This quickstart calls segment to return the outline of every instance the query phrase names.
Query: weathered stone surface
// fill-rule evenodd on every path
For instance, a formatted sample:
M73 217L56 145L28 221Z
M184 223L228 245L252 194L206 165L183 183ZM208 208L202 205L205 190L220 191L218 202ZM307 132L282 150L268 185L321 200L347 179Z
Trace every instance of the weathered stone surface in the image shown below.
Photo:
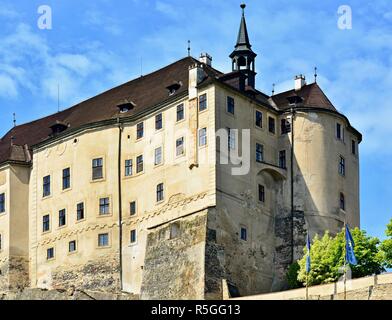
M171 225L166 225L160 228L150 231L147 241L147 245L141 292L141 299L200 299L204 298L204 252L206 236L206 211L204 214L180 219L175 222L176 228L180 227L176 237L170 238Z

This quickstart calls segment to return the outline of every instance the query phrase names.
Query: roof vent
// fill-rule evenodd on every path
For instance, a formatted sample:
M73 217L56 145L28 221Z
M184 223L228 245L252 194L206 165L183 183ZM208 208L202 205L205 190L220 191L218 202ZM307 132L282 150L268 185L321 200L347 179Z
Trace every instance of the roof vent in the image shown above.
M123 98L125 99L119 100L121 101L117 103L117 107L119 108L120 113L126 113L131 110L136 106L136 104L128 98Z
M200 56L199 61L209 66L212 66L212 57L207 53L202 53Z
M181 88L182 84L182 82L180 81L176 82L175 82L165 88L169 91L169 96L173 95Z
M53 125L50 126L53 135L56 135L66 130L69 126L69 125L61 121L57 120L56 121Z

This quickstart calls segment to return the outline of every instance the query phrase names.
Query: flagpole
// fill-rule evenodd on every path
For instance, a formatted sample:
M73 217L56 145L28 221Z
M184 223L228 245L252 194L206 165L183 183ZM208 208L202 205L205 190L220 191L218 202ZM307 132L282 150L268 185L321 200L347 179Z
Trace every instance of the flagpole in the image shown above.
M308 296L308 272L306 272L306 299L307 301L309 297Z
M346 253L347 255L346 250L346 220L345 218L344 225L344 271L344 300L346 300Z

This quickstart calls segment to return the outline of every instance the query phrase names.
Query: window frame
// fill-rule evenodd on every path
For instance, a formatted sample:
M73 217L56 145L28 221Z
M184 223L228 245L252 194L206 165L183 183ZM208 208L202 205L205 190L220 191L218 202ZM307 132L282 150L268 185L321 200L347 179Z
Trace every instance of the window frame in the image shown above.
M254 123L256 128L261 129L263 128L263 121L264 115L262 111L257 109L255 111L255 119ZM258 114L260 114L260 123L258 120Z
M339 162L338 171L341 176L344 177L346 176L346 163L345 159L341 154L339 157Z
M100 197L99 200L99 216L106 216L111 215L111 208L110 204L111 200L109 196L104 196L106 197ZM107 208L107 213L106 211Z
M255 156L256 156L255 158L256 162L261 163L265 162L264 161L264 145L258 142L256 142L255 147ZM258 159L258 155L261 155L261 159ZM258 149L258 147L261 147L261 150Z
M58 228L62 228L66 226L67 225L67 221L66 210L65 208L58 210Z
M76 220L77 222L85 220L86 217L85 212L85 204L82 200L82 202L78 202L76 205ZM80 218L79 213L79 212L82 211L82 216L84 217ZM82 205L82 209L79 208L80 205Z
M97 158L93 158L92 161L92 181L98 181L104 179L104 159L103 157L99 157ZM96 173L98 172L99 174L97 175Z
M258 184L258 201L262 203L265 203L266 198L265 191L265 186L261 184Z
M47 198L47 197L51 196L51 175L47 175L43 177L43 198Z
M0 193L0 215L6 213L6 194L7 193L4 192Z
M280 150L278 153L278 167L282 169L287 169L287 154L286 150ZM283 153L284 157L282 157L282 155ZM284 167L283 165L284 163Z
M137 243L137 230L135 229L131 229L130 232L130 244L133 245Z
M109 232L102 232L104 233L99 233L98 236L97 247L100 248L106 248L110 247L110 236ZM100 241L101 240L101 236L106 236L106 245L105 243Z
M186 137L182 136L178 138L177 137L175 144L175 150L176 158L181 157L185 155L185 138ZM178 153L178 151L180 147L182 147L181 152L182 153ZM180 141L182 142L179 146L178 141Z
M203 147L207 146L207 127L203 127L198 130L198 145L199 147ZM204 130L204 135L201 135L201 134ZM203 140L204 142L202 145Z
M184 103L182 103L176 106L176 121L177 123L183 121L185 118L185 107ZM179 114L183 115L181 116L183 117L179 118ZM181 106L182 110L180 112L179 109Z
M208 109L207 97L207 93L202 93L204 94L199 95L198 104L198 112L202 112Z
M133 174L133 159L125 159L124 164L124 173L125 177L131 177Z
M340 192L339 195L339 206L340 210L345 211L346 211L346 198L344 193L342 192Z
M160 203L160 202L164 201L164 183L162 182L156 185L156 203Z
M143 154L136 156L136 174L140 174L144 172L144 156ZM141 160L141 161L138 160L142 159Z
M162 164L163 164L163 147L161 146L154 148L154 166L158 166ZM159 157L160 161L158 162L157 162L157 150L160 150L160 159Z
M51 248L47 248L46 253L46 259L47 261L55 259L55 248L53 247L49 247ZM49 252L51 252L51 256L49 256Z
M142 121L136 124L136 140L141 140L144 136L144 121Z
M248 231L246 227L244 226L240 226L240 240L245 241L249 240L248 239Z
M158 131L159 131L163 129L163 115L162 113L158 113L160 114L155 115L155 130ZM160 127L157 127L158 123Z
M50 214L45 214L43 215L42 216L42 233L47 233L51 231L51 218ZM48 220L46 221L45 219L47 216ZM47 228L44 227L47 225Z
M131 217L137 215L137 201L135 200L131 201L130 200L129 207L130 211L130 215ZM134 211L133 213L132 206L134 203Z
M69 190L71 187L71 168L69 167L62 169L62 191ZM67 170L68 174L66 176L65 173ZM65 182L67 183L65 186Z
M283 135L291 133L292 128L291 127L291 122L286 118L282 118L280 122L281 130L281 135Z
M276 119L274 117L270 116L268 116L268 132L275 135L276 133ZM273 125L271 131L271 124ZM272 123L271 121L272 119Z
M227 96L226 101L226 112L229 114L234 116L235 114L235 99L233 97L229 96Z
M72 240L68 242L68 253L71 254L77 252L77 242L76 240ZM74 250L71 250L71 243L75 244L74 245Z

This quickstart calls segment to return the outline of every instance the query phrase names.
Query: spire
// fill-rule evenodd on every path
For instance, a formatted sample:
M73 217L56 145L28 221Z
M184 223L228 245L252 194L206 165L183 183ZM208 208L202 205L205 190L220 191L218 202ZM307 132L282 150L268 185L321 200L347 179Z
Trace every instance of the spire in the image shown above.
M234 51L229 55L232 60L232 71L239 71L246 76L246 80L245 85L250 87L255 88L255 78L256 74L255 69L255 59L257 55L252 51L246 24L245 15L244 11L246 7L246 4L241 4L242 14L237 40Z
M241 47L242 50L247 49L251 50L250 49L251 47L248 34L245 17L245 13L244 11L246 6L245 4L241 4L242 12L242 16L239 30L237 38L237 42L235 46L236 49L240 47Z

